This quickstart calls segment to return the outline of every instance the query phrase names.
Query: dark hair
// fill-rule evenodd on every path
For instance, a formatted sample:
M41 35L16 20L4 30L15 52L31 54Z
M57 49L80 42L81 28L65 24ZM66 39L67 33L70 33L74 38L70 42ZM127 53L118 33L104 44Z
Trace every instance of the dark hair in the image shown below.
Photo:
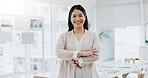
M84 29L88 30L88 21L85 9L80 5L76 5L72 6L72 7L69 12L68 21L68 31L70 31L74 29L74 27L71 21L71 16L74 9L76 9L82 11L86 19L83 26L84 28Z

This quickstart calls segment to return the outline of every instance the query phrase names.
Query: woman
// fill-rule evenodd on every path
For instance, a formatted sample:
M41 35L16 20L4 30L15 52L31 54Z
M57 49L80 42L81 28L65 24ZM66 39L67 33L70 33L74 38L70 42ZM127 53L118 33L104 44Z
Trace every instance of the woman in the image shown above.
M68 26L69 28L67 32L61 34L58 40L56 48L56 54L58 58L62 59L62 63L60 69L60 71L58 75L58 78L98 78L98 73L97 75L96 67L94 62L98 60L99 58L99 53L100 45L99 40L96 33L88 31L88 22L86 12L84 8L80 5L74 5L70 10L68 20Z

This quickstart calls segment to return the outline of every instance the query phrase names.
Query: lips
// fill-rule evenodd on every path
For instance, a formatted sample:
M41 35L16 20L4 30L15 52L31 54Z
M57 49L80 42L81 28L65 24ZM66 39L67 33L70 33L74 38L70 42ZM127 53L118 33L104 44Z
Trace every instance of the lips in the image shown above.
M83 21L76 21L75 24L80 25L82 22Z

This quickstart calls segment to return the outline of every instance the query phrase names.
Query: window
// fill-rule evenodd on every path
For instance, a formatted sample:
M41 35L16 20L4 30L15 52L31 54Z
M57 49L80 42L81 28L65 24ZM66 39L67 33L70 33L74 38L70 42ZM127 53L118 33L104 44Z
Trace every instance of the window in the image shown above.
M130 54L131 52L135 52L139 53L139 49L141 42L141 30L140 26L125 26L127 27L119 28L115 28L115 60L119 60L119 59L121 60L122 58L122 60L126 58L130 58L131 57Z

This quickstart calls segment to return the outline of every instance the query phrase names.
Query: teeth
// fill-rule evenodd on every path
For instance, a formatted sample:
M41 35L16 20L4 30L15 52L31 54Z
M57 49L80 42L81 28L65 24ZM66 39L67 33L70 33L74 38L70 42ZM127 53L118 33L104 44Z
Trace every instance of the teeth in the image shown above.
M74 22L77 23L81 23L81 21L79 22Z

